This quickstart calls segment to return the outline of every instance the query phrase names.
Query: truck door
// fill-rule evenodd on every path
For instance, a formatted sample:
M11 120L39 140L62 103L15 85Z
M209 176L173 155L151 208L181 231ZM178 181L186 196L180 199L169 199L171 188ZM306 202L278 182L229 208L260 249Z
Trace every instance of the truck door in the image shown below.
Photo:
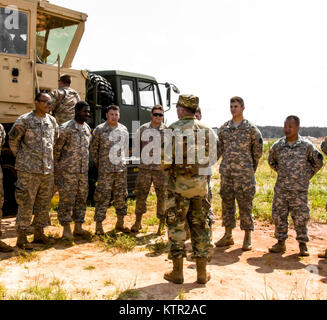
M135 79L131 78L126 78L122 77L120 78L121 102L121 119L124 124L127 128L130 133L132 132L132 121L138 121L139 117L139 114L137 102L136 87L136 83Z
M17 111L19 104L33 104L34 96L34 64L31 47L31 27L31 22L35 17L35 11L23 4L20 5L18 10L11 7L7 7L1 4L0 9L0 80L1 84L0 89L0 102L6 103L10 103L10 108L5 112L9 116L20 115Z
M157 84L155 83L144 80L138 79L138 88L139 110L139 117L141 124L143 124L151 121L150 113L152 109L155 105L162 104L160 97L159 90Z

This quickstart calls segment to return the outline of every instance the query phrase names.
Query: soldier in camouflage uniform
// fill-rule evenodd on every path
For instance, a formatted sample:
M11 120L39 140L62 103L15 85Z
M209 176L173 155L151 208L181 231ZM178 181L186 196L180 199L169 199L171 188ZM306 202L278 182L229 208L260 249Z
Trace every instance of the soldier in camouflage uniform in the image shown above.
M54 169L53 148L59 136L59 129L55 118L49 115L50 107L52 102L50 94L41 93L36 96L35 105L35 111L25 114L18 118L9 133L9 144L12 152L16 158L16 162L15 167L17 171L16 195L16 199L18 206L18 213L16 219L16 225L18 233L17 246L22 249L33 249L32 245L28 242L26 234L30 226L32 215L35 215L33 222L34 230L34 243L38 243L49 244L51 241L44 234L44 228L48 226L50 221L49 213L51 198L53 193L54 175Z
M300 121L298 117L294 116L289 116L286 120L284 126L285 137L278 140L272 147L269 153L268 161L271 168L277 172L278 176L274 190L274 197L272 211L272 215L275 225L275 236L279 242L268 250L273 253L286 252L285 240L288 238L288 216L290 211L292 217L297 235L301 256L309 256L306 244L309 240L307 226L310 216L310 210L308 204L308 191L310 179L323 167L323 156L311 142L303 138L298 134L300 127Z
M255 174L258 166L259 160L263 152L263 138L258 128L243 117L243 112L245 108L243 99L239 97L235 97L231 99L231 111L233 119L224 124L220 129L218 136L218 160L222 155L222 161L220 166L221 182L221 188L220 193L222 200L222 211L223 225L225 228L225 234L216 244L217 247L222 247L234 244L232 234L232 230L236 227L235 210L236 212L235 198L238 202L241 224L241 230L245 230L245 235L242 248L244 252L252 249L251 242L251 232L254 231L254 225L252 212L253 202L256 187Z
M321 149L327 156L327 137L325 137L325 138L321 145ZM327 258L327 250L326 248L325 252L318 255L321 258ZM327 203L326 205L326 212L327 210Z
M157 152L159 157L157 163L154 154L154 148L148 150L148 154L142 155L142 152L149 143L154 142L156 146L161 146L163 142L165 125L162 122L164 115L164 111L162 105L158 105L152 108L151 115L152 121L141 126L137 131L134 140L137 152L140 156L141 160L136 186L136 206L135 210L136 220L131 229L132 232L137 232L142 228L141 223L143 214L146 213L146 203L152 182L154 185L157 198L157 217L160 221L158 229L158 234L162 233L165 223L165 213L164 202L166 190L167 178L165 173L162 169L161 162L161 149Z
M110 203L112 192L113 194L114 205L118 219L115 228L116 231L128 232L129 230L124 227L124 218L127 214L127 207L126 203L127 191L127 168L124 158L128 156L128 146L129 134L127 128L118 122L120 118L120 110L118 106L113 105L108 108L106 115L107 121L96 128L93 132L93 136L90 149L93 160L98 170L98 182L94 196L95 206L95 214L94 219L96 223L96 234L100 235L104 234L102 223L106 217L106 213Z
M63 237L69 240L73 240L73 236L70 227L70 222L75 221L74 236L80 236L87 239L89 237L89 233L81 228L84 222L87 204L88 188L89 152L91 137L91 128L85 123L90 115L90 107L86 102L80 101L75 106L75 119L69 121L60 126L60 136L55 146L54 156L55 162L55 170L58 175L57 181L60 200L58 212L58 218L60 223L64 228Z
M2 236L1 227L2 214L3 216L2 208L4 203L4 199L3 180L3 174L1 166L0 167L0 237ZM1 151L1 147L4 145L5 141L6 134L4 128L2 124L0 124L0 153ZM13 250L13 248L7 245L7 244L0 240L0 252L12 252Z
M67 75L63 75L58 82L60 87L52 92L53 101L52 114L56 119L59 126L68 121L74 119L75 113L75 107L76 103L80 101L80 98L78 94L74 89L70 88L71 82L71 76Z
M165 137L163 168L169 172L168 189L166 203L166 209L170 249L169 258L173 260L173 270L165 274L164 278L175 283L183 283L183 259L186 255L185 245L186 235L185 224L187 219L190 228L193 251L192 257L196 259L197 273L197 282L203 284L210 280L210 275L206 270L206 263L210 261L212 248L210 241L210 230L207 218L202 206L203 199L207 197L208 190L207 185L207 175L201 173L201 169L207 168L209 163L206 159L204 162L200 156L201 150L203 155L208 156L210 149L209 141L216 145L214 134L211 129L204 124L196 120L195 113L199 103L199 98L192 95L180 95L177 105L177 112L180 120L170 126L173 135L171 145L167 141L168 131ZM198 141L199 132L204 133L204 141ZM188 159L189 154L193 152L195 157ZM191 135L192 137L186 139L185 135Z

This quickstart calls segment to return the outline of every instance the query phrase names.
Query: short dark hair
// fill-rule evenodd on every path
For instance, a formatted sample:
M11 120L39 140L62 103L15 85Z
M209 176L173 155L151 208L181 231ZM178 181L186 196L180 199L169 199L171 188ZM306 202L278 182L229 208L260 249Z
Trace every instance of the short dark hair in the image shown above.
M231 103L235 103L235 102L239 103L243 108L244 106L244 100L240 97L236 96L231 98Z
M73 78L69 75L62 75L59 80L65 84L70 85L71 85L72 79Z
M39 101L40 98L44 95L48 95L52 98L49 92L45 91L40 91L42 92L37 93L35 97L35 101Z
M162 110L160 111L164 112L164 110L162 106L161 105L157 105L153 107L151 111L152 115L153 114L155 110Z
M107 113L111 110L117 111L120 112L120 107L116 105L111 105L106 108L106 113Z
M89 104L85 101L80 101L76 103L75 107L75 111L79 111L83 109L85 107L89 107Z
M285 122L288 121L294 120L297 126L300 126L300 118L294 115L291 115L286 118Z

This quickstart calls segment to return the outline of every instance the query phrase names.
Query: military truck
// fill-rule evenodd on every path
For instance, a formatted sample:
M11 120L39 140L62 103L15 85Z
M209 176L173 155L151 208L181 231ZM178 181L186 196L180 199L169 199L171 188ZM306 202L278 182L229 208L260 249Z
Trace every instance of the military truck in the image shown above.
M154 77L129 72L117 71L101 71L73 70L71 66L84 32L87 19L86 14L55 5L43 0L1 0L0 9L0 121L8 132L13 124L19 116L33 110L35 94L41 91L51 91L57 87L59 76L63 74L68 74L72 76L72 86L79 94L82 99L90 102L92 115L89 123L93 128L104 121L103 108L113 103L119 105L121 109L121 122L132 132L132 121L138 121L142 124L150 120L150 111L152 106L163 103L159 85L166 89L166 104L169 108L171 104L171 89L178 93L176 86L167 83L159 84ZM17 209L14 195L16 176L14 165L15 160L11 152L7 142L2 151L2 165L4 176L5 203L3 209L5 214L14 214ZM137 172L137 167L129 166L129 193L132 194Z

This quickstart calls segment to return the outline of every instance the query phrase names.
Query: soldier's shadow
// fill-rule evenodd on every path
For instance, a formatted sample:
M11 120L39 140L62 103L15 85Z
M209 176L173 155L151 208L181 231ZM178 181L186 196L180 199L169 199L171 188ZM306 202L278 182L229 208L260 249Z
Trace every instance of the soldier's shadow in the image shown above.
M298 254L284 256L280 253L267 253L260 257L256 257L248 258L247 261L249 265L257 266L256 272L261 273L271 273L275 270L297 270L302 269L307 267L307 265L301 262L301 259Z
M174 300L178 297L180 299L182 295L191 291L197 288L205 288L205 285L199 284L197 282L180 284L176 284L169 282L164 283L155 284L143 287L138 287L136 291L142 292L142 296L140 296L140 300Z

